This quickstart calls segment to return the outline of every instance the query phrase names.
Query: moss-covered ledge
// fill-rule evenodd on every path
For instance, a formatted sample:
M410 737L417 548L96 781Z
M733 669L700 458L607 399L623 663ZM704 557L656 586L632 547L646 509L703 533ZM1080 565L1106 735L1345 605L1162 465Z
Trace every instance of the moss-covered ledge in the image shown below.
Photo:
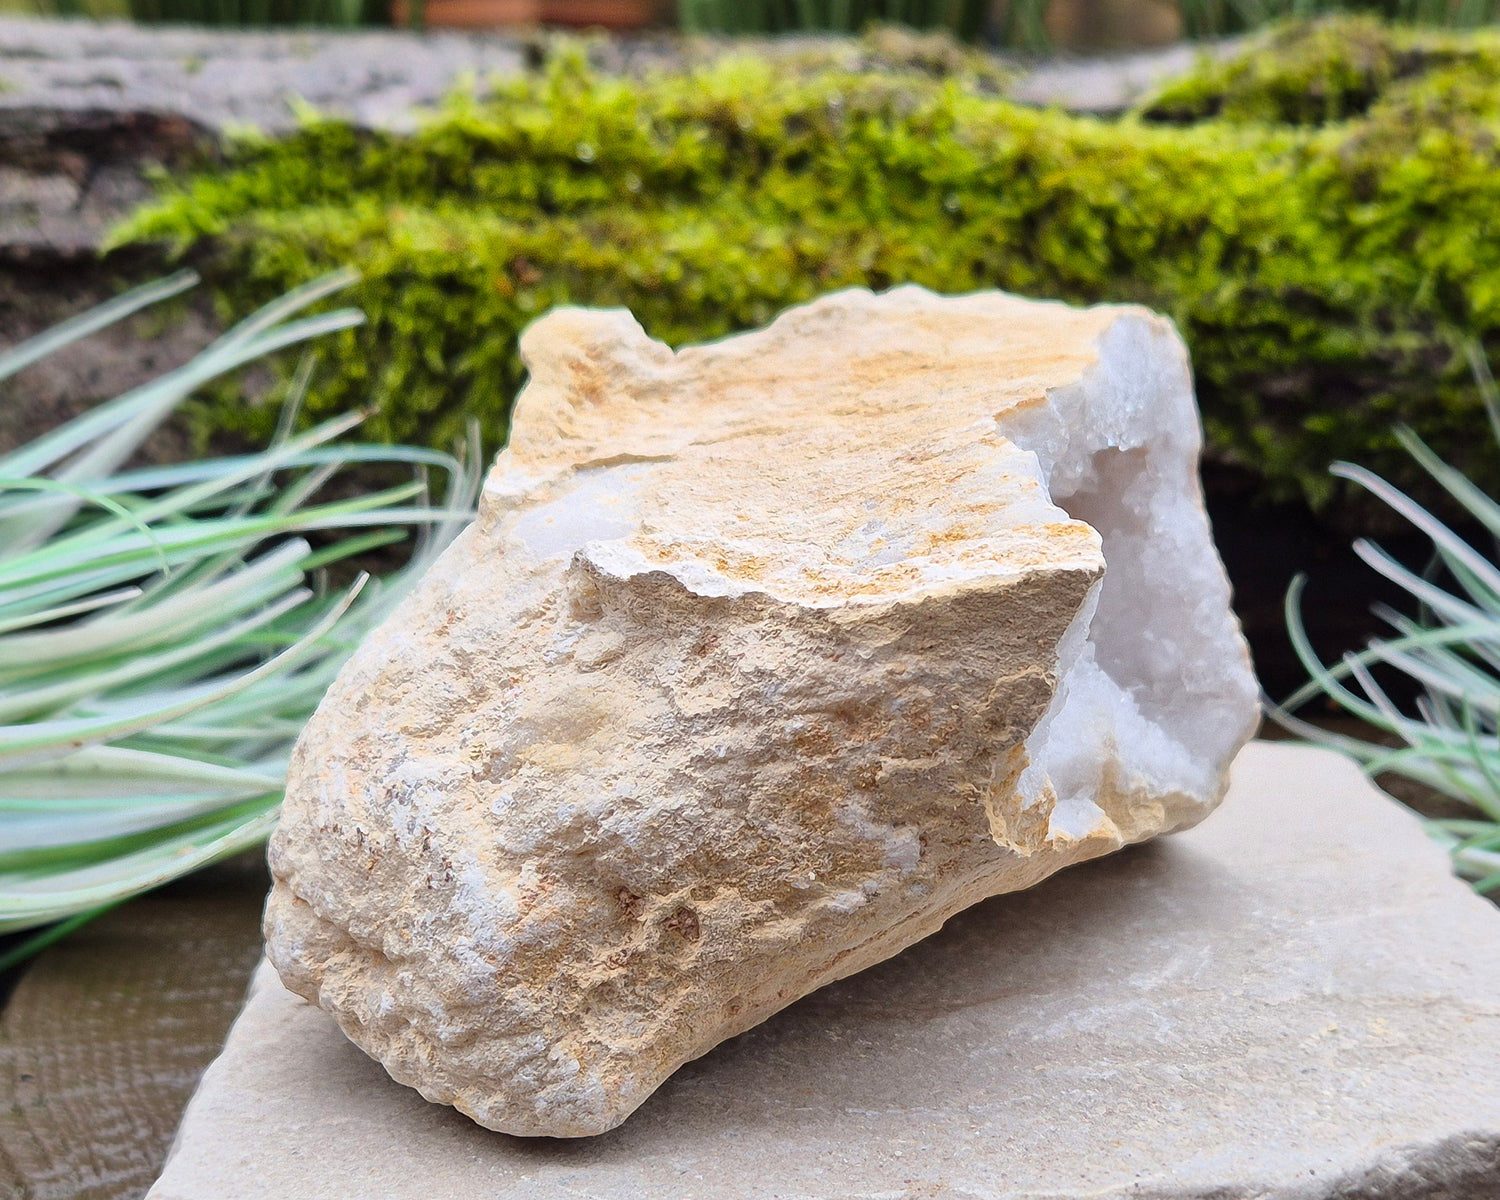
M371 319L333 347L308 407L315 413L377 401L376 434L447 442L473 414L498 441L521 376L515 341L521 327L553 304L629 305L653 334L676 344L761 324L780 309L836 287L916 282L945 293L992 287L1068 299L1141 301L1173 315L1192 346L1212 455L1257 473L1268 497L1329 500L1328 461L1350 457L1407 480L1412 476L1388 429L1402 419L1486 485L1500 482L1463 344L1500 338L1500 52L1495 35L1420 35L1347 21L1272 34L1273 55L1205 64L1117 122L1023 108L996 95L992 80L957 69L938 73L912 66L871 74L735 59L646 80L597 77L568 55L482 99L459 95L413 135L359 131L340 121L312 121L290 137L236 144L228 167L166 183L160 197L117 232L116 244L165 240L203 269L228 310L240 312L334 264L354 263L365 275L353 298ZM275 416L221 405L207 413L211 424L257 431Z

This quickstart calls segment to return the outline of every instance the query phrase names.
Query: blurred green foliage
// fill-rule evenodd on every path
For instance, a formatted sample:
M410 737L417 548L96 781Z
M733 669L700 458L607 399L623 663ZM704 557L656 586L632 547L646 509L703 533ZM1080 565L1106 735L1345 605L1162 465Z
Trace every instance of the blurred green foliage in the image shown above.
M128 0L130 17L139 22L241 27L307 26L345 28L388 19L385 4L371 6L366 0Z
M991 0L677 0L677 22L684 31L741 34L769 34L810 31L857 33L873 22L893 22L915 29L942 28L962 40L973 41L988 32ZM1035 29L1040 30L1046 0L1019 0L1013 7L1023 8Z
M1261 28L1270 24L1337 14L1359 13L1394 22L1456 28L1477 28L1500 19L1500 0L1178 0L1185 35L1192 38L1214 38Z
M1048 49L1051 41L1047 27L1049 0L1009 0L995 5L989 0L677 0L678 23L685 31L748 34L823 31L858 33L873 21L895 22L914 28L941 28L965 41L990 40L1008 48L1036 51ZM1177 0L1184 34L1195 39L1218 38L1286 21L1356 12L1391 21L1444 27L1474 28L1500 19L1500 0Z
M1053 47L1047 23L1052 0L814 0L676 0L677 27L688 33L772 35L811 32L860 33L876 23L890 22L916 29L940 29L960 40L1040 53ZM217 26L322 26L385 25L392 21L388 0L0 0L0 13L99 18L128 16L145 23L167 22ZM1290 20L1304 20L1324 15L1359 12L1393 21L1451 28L1475 28L1500 21L1500 0L1176 0L1185 36L1198 39L1219 38ZM414 23L421 27L422 0L415 0Z
M161 23L186 24L222 27L271 27L304 26L335 29L389 22L389 0L0 0L0 14L104 20L127 18L146 24Z
M101 20L124 18L130 15L127 0L0 0L0 14L33 17L86 18Z
M1320 126L1372 116L1377 103L1387 126L1402 110L1415 116L1437 105L1431 116L1447 121L1460 109L1476 120L1500 115L1500 43L1492 33L1478 35L1422 31L1385 25L1370 17L1347 17L1335 20L1286 25L1266 32L1242 52L1222 61L1204 57L1195 71L1160 88L1139 110L1148 120L1190 124L1214 118L1239 124Z
M174 183L117 234L117 243L164 239L205 273L229 310L241 311L339 264L363 273L354 298L370 320L338 336L336 362L307 406L312 417L377 401L376 435L448 446L473 414L497 442L523 377L517 334L553 304L628 305L652 335L678 345L761 325L782 309L838 287L916 283L947 293L992 287L1079 302L1138 301L1172 315L1192 348L1210 453L1258 473L1268 496L1330 499L1329 461L1354 459L1401 481L1414 473L1389 430L1400 419L1483 486L1500 485L1481 406L1462 348L1469 337L1500 341L1500 45L1493 35L1422 37L1349 21L1275 34L1275 54L1205 65L1114 123L1024 108L994 95L994 80L911 67L864 75L837 70L789 73L764 60L729 60L688 75L639 80L597 78L569 55L483 99L459 96L414 135L361 133L338 121L312 120L292 138L239 143L227 165ZM263 436L276 416L226 400L207 419Z

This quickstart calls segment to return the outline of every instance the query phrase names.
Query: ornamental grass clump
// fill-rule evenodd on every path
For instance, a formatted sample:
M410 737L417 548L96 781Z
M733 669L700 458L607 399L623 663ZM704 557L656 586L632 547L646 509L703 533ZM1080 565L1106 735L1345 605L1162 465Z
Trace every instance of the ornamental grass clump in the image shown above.
M1376 608L1395 636L1373 639L1364 651L1346 653L1338 665L1325 665L1313 649L1300 615L1304 579L1296 579L1287 596L1286 617L1295 650L1312 679L1270 715L1290 730L1354 757L1371 777L1400 776L1465 806L1471 815L1427 821L1430 832L1450 850L1457 871L1483 893L1500 893L1500 571L1495 546L1480 550L1399 489L1362 467L1338 462L1332 472L1373 495L1432 540L1433 558L1426 572L1414 572L1367 539L1353 544L1361 560L1406 592L1417 603L1415 618L1381 605ZM1446 463L1409 429L1397 428L1399 443L1456 505L1493 538L1500 538L1500 504ZM1324 729L1294 716L1294 711L1320 696L1372 727L1377 737L1365 739ZM1477 346L1469 353L1496 441L1500 446L1500 395ZM1415 714L1404 711L1376 675L1383 667L1416 686Z
M184 365L0 457L0 933L63 921L0 957L1 968L114 903L262 841L274 823L292 743L345 657L466 521L479 482L476 446L459 458L427 448L335 444L362 416L345 414L294 434L296 403L309 372L299 371L273 443L264 451L168 466L125 467L146 436L202 384L279 350L359 323L354 309L297 315L351 280L336 273L264 307ZM183 275L141 288L0 355L0 380L74 340L191 285L193 276ZM358 576L348 586L329 586L324 568L405 538L415 529L417 542L404 567L381 582ZM353 466L379 471L396 465L407 478L391 487L324 500L332 477ZM429 502L428 472L447 476L442 503Z

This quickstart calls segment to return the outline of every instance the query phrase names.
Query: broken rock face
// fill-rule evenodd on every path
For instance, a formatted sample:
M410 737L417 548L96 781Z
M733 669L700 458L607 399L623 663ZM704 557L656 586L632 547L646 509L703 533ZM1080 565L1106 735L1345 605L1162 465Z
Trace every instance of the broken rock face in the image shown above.
M1137 308L1073 309L991 293L950 299L905 287L881 296L847 291L786 314L765 330L673 354L620 311L559 310L536 324L522 342L531 377L474 524L346 667L300 741L271 858L276 881L265 920L270 954L287 985L334 1014L347 1034L401 1082L507 1133L581 1136L615 1127L677 1067L818 987L893 955L984 896L1029 886L1063 866L1199 821L1222 797L1228 763L1257 723L1256 691L1195 477L1200 434L1185 351L1169 323Z

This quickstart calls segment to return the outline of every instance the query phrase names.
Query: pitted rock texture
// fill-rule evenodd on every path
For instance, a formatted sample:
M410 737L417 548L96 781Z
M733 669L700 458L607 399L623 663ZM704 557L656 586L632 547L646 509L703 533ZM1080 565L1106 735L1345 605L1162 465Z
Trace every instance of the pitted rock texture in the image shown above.
M614 1128L679 1066L817 988L891 956L983 897L1030 886L1059 868L1201 820L1222 797L1228 763L1256 724L1255 688L1195 479L1200 434L1185 351L1169 323L1135 307L1078 310L991 293L952 299L905 287L882 296L847 291L786 314L764 331L677 352L647 338L628 313L560 309L531 328L522 345L532 375L474 524L344 670L297 747L271 860L276 882L265 918L270 956L289 987L324 1007L396 1079L505 1133L581 1136Z

